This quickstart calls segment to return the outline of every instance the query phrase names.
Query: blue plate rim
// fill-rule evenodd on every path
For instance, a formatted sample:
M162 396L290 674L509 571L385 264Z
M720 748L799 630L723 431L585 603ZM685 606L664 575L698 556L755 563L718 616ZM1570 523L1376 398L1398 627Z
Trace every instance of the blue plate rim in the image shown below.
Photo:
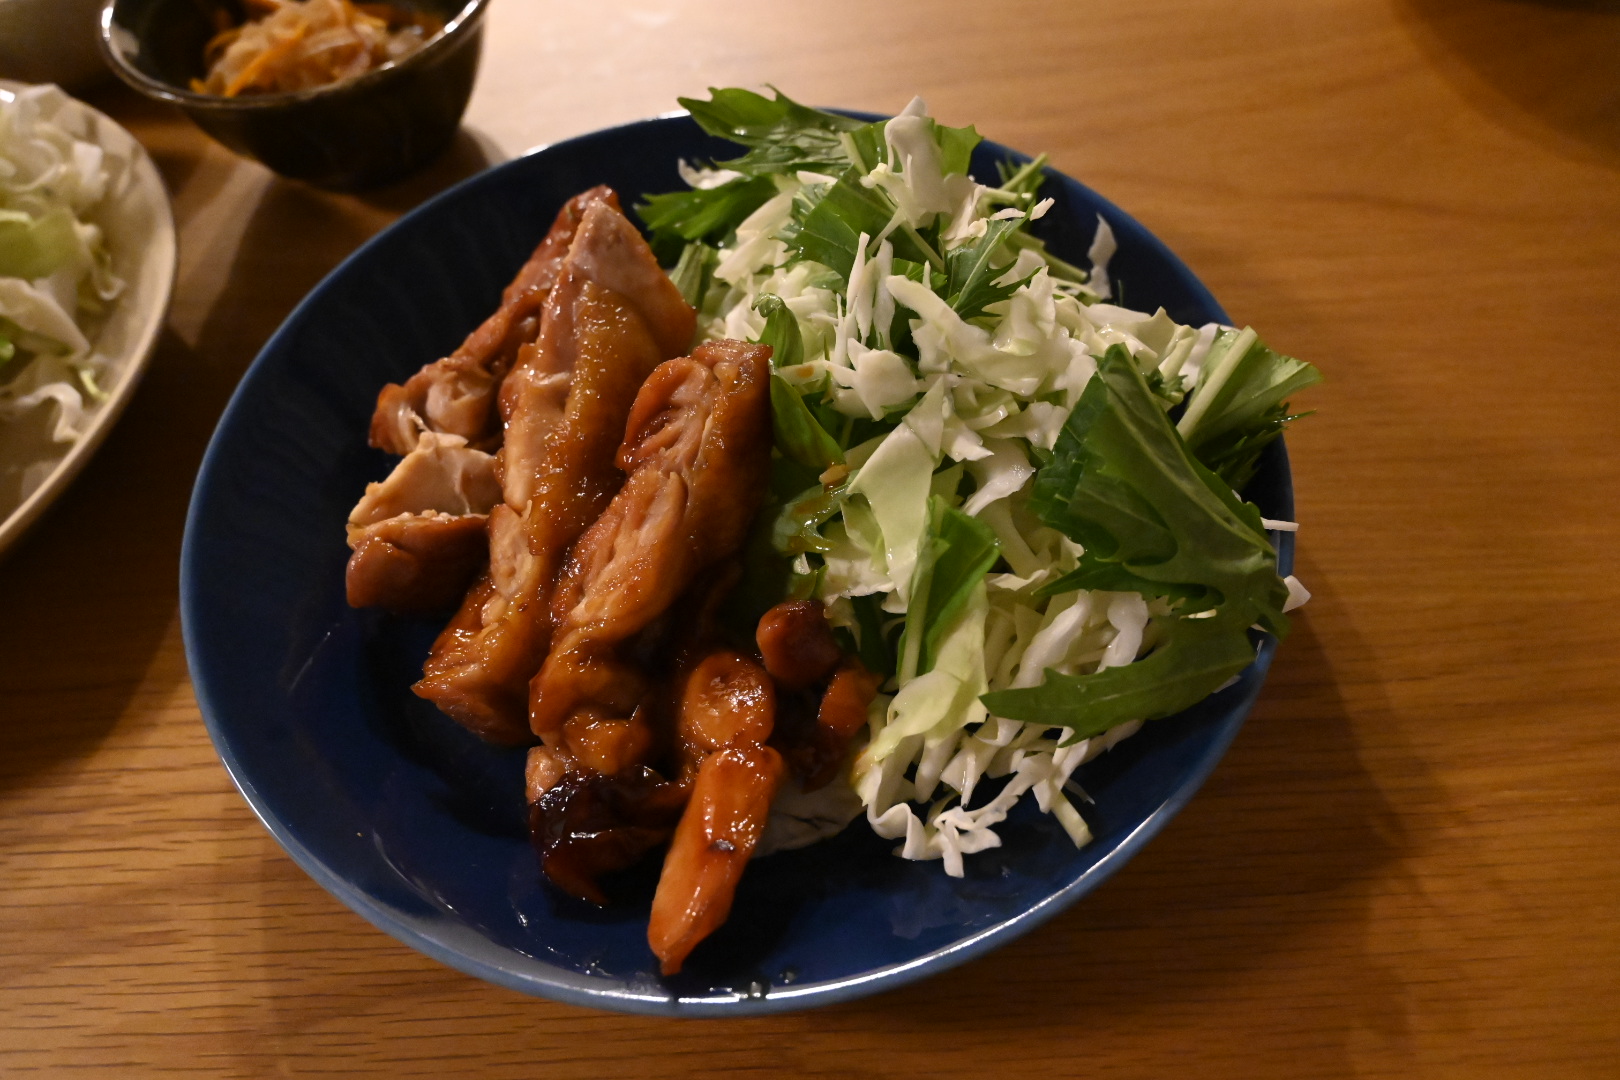
M183 643L194 692L208 734L230 778L261 823L296 864L352 911L400 942L463 973L518 992L590 1008L667 1017L730 1017L766 1015L836 1004L898 988L973 960L1049 921L1112 876L1177 815L1205 783L1238 734L1261 691L1275 653L1276 641L1267 634L1259 645L1255 662L1245 672L1244 697L1227 705L1206 749L1163 803L1078 878L1020 914L922 956L837 980L774 987L763 997L741 993L706 997L659 996L594 984L593 978L552 967L550 978L515 970L456 949L357 887L332 869L269 811L218 717L212 674L203 661L195 632L202 602L194 585L200 553L200 523L208 492L221 468L222 432L230 426L281 343L291 335L324 290L397 230L406 230L444 203L463 198L498 172L593 139L622 137L645 127L686 119L686 111L674 111L539 145L463 180L414 208L356 248L299 302L248 366L222 413L201 462L188 507L180 561L180 603ZM1206 286L1167 245L1132 216L1084 184L1048 166L1049 174L1084 191L1117 234L1123 229L1184 278L1184 285L1224 323L1231 320ZM1293 485L1285 444L1279 438L1274 451L1286 513L1292 515ZM1275 536L1280 570L1291 571L1295 536L1285 531ZM1025 162L1029 156L985 139L987 149ZM878 114L838 110L863 119L883 119Z

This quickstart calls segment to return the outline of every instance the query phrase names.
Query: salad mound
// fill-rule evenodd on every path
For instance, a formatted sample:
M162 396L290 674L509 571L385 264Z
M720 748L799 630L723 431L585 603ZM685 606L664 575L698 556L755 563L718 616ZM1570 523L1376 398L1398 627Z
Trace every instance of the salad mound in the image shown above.
M938 124L918 99L890 121L868 122L735 88L680 102L706 131L742 145L736 159L680 165L689 190L649 196L636 208L675 284L699 312L699 340L747 339L773 347L770 395L774 426L770 501L746 550L739 622L788 597L819 599L847 649L885 680L848 780L873 828L909 859L942 859L947 873L962 876L965 856L1001 844L995 828L1029 795L1082 846L1091 836L1075 804L1074 769L1151 720L1180 712L1234 679L1256 656L1255 630L1283 636L1304 588L1280 575L1268 530L1294 526L1266 520L1240 496L1265 448L1293 418L1287 399L1320 379L1314 367L1269 349L1250 328L1178 325L1163 309L1144 313L1117 305L1105 268L1115 240L1101 217L1085 270L1049 251L1034 230L1054 202L1041 196L1045 159L1003 163L993 184L969 175L977 131Z

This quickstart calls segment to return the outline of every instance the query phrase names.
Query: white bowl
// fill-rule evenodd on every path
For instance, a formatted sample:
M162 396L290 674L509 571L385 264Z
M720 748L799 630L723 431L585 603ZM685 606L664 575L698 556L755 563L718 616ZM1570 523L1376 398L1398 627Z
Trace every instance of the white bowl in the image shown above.
M28 83L52 82L71 89L87 87L111 74L97 49L97 20L101 0L0 0L0 77Z
M130 163L128 179L104 199L89 217L103 229L115 272L126 285L91 344L110 364L103 387L107 399L90 407L81 437L69 444L0 437L0 466L39 466L48 470L37 486L25 492L0 493L0 555L61 494L102 442L128 402L147 365L166 314L176 270L176 236L170 205L163 182L149 156L128 132L100 112L64 95L56 120L107 150L126 156ZM10 95L23 88L19 84L0 80L0 95Z

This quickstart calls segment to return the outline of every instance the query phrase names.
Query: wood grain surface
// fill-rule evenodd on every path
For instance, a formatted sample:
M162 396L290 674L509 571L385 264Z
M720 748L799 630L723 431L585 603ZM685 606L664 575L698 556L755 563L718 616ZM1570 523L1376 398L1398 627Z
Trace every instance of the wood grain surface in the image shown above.
M360 198L287 184L218 148L178 116L110 86L88 96L149 146L173 192L182 249L176 298L151 373L112 437L69 494L0 565L0 1073L6 1076L933 1077L1612 1077L1620 1075L1620 527L1620 6L1600 0L1246 0L790 2L496 0L481 79L457 145L424 175ZM1037 932L963 968L858 1004L759 1020L683 1022L617 1016L523 997L444 968L375 930L315 885L282 853L234 790L207 740L186 674L177 607L177 566L186 500L205 442L236 379L292 306L355 246L437 189L530 146L672 108L677 94L770 82L810 102L893 112L920 92L941 119L1037 151L1128 209L1186 259L1236 318L1326 373L1290 443L1299 493L1299 574L1314 592L1249 723L1204 791L1146 851L1098 891Z

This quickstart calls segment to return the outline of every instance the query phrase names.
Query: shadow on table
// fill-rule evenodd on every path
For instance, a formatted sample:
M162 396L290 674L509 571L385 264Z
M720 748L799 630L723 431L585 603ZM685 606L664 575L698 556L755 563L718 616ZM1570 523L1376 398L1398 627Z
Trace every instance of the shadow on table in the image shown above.
M463 126L457 132L449 148L438 158L418 172L391 185L358 194L354 197L377 208L399 213L407 211L459 182L506 160L506 155L489 137L473 128Z
M152 367L125 414L83 473L0 564L0 742L0 791L59 762L90 753L117 722L142 682L183 678L184 664L177 663L172 674L154 664L163 639L175 629L178 555L190 479L199 451L188 452L182 441L188 417L173 410L173 372L190 367L190 351L172 332L164 331L157 345Z
M419 173L393 185L357 195L335 194L270 176L240 240L226 282L212 306L198 336L197 352L212 362L228 366L232 388L254 356L302 298L352 252L401 213L483 169L499 157L499 151L486 138L463 127L446 153Z
M150 369L120 422L79 479L0 567L0 656L4 656L5 723L0 728L0 787L70 757L89 754L123 714L133 693L148 676L161 641L177 617L179 553L192 481L218 417L252 355L301 296L364 236L344 235L333 219L321 221L319 250L290 257L285 241L287 221L309 219L309 197L273 183L253 217L236 266L252 265L276 237L274 267L255 267L226 283L195 345L187 344L171 326L162 331ZM167 676L176 681L184 677L183 663Z
M1482 113L1571 156L1620 164L1620 0L1403 0L1396 8L1414 37L1437 67Z

